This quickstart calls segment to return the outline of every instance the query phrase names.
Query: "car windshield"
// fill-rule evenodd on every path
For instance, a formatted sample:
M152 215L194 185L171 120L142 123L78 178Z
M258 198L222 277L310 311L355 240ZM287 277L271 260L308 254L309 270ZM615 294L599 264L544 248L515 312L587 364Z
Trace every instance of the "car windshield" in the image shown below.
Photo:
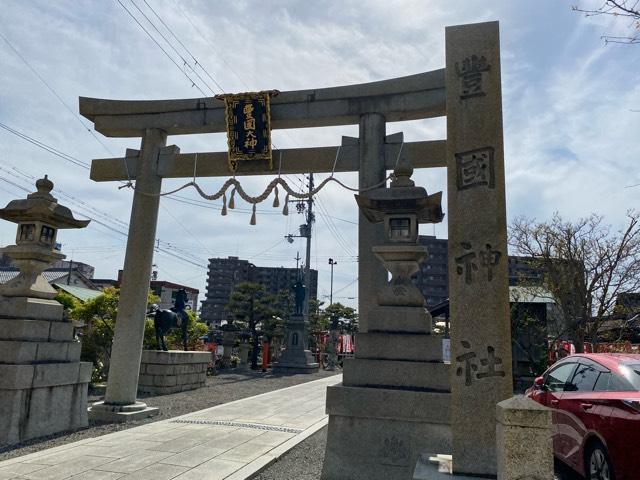
M640 390L640 364L622 364L620 367L620 371L625 379L631 383L635 390Z

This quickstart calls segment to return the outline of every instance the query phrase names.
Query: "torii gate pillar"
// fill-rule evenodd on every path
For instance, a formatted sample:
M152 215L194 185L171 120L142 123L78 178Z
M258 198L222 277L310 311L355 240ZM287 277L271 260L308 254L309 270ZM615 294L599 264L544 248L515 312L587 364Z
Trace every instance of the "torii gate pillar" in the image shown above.
M146 129L142 139L135 193L132 207L119 302L109 369L109 378L104 401L94 404L89 410L90 418L109 421L151 416L158 413L158 409L147 407L146 403L136 401L136 397L144 331L147 300L149 289L159 206L162 178L157 171L158 159L161 149L166 145L167 133L158 129Z
M382 264L372 254L372 246L384 243L384 228L382 224L371 224L359 211L358 230L358 253L359 257L358 282L358 306L360 322L359 327L359 332L367 332L368 330L366 310L375 305L371 301L371 292L376 292L387 283L387 273ZM386 178L385 157L385 143L386 123L384 115L376 113L369 113L360 117L359 130L359 188L364 189L381 183Z

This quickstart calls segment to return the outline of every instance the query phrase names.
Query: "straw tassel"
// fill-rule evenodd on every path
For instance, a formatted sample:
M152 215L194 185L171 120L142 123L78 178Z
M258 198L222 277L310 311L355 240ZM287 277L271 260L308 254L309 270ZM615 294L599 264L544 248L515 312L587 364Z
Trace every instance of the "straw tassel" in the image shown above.
M234 197L235 195L236 189L235 186L232 190L230 197L229 203L228 205L229 209L234 209L235 207Z
M252 210L252 214L250 222L250 225L256 225L256 205L254 202Z
M284 201L283 215L288 216L289 212L288 206L289 202L289 193L287 193L287 194Z
M278 208L280 204L279 205L278 188L276 184L274 191L275 189L275 197L273 201L273 206L274 208Z
M227 192L223 193L223 205L221 213L222 216L226 216L228 212L227 211L227 202L226 193Z

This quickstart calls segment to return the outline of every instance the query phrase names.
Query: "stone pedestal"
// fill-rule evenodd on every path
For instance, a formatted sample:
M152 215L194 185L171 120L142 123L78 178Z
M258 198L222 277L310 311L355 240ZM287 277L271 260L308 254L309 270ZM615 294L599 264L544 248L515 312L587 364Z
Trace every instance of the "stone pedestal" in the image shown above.
M497 404L496 409L497 426L496 430L497 444L497 466L498 480L516 480L523 479L554 480L554 469L551 410L524 396L518 395Z
M420 307L404 307L376 306L368 311L369 332L357 334L355 358L344 360L343 383L327 389L327 412L329 416L328 436L322 478L328 480L348 479L361 480L411 479L420 454L429 451L447 451L451 448L449 376L449 366L442 363L441 346L442 337L431 334L431 317L425 309Z
M319 365L308 348L308 341L306 333L306 327L303 315L294 314L285 322L286 342L286 348L278 362L274 364L274 373L292 374L297 373L313 373L319 371Z
M138 392L142 394L162 395L201 388L205 385L207 367L212 358L211 352L171 351L152 351L144 350L142 356L138 386Z
M239 348L240 364L239 362L240 367L244 368L248 368L248 364L249 356L250 345L247 343L241 343Z
M229 368L231 364L232 351L235 344L236 336L236 331L224 331L223 336L222 342L223 350L223 355L221 360L223 368Z
M63 321L61 305L53 300L23 297L0 297L0 448L46 435L82 428L88 426L87 411L87 389L92 373L92 363L80 362L81 345L74 337L73 324Z

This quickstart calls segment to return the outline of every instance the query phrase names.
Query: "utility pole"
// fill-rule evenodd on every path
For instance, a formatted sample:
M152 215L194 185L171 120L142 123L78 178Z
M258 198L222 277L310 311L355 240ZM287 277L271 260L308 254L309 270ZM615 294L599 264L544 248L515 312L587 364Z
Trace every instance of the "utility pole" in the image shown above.
M329 258L328 262L331 267L331 273L330 292L330 305L334 304L333 303L332 298L333 300L332 294L333 296L333 276L334 266L338 263L331 258Z
M313 173L309 173L309 182L308 187L309 197L307 201L306 224L306 230L305 234L307 243L306 246L305 281L306 291L304 309L304 316L308 322L310 310L310 295L311 291L310 287L311 281L311 271L310 267L311 253L311 247L312 225L314 220L313 207L313 199L310 193L313 191L314 185Z
M296 272L299 268L299 262L301 259L300 254L299 256L299 252L298 250L296 257L295 256L296 264Z
M313 173L310 173L308 187L309 196L306 207L306 223L299 226L299 235L289 234L284 236L289 243L293 243L293 238L306 238L306 252L304 268L305 299L303 313L308 320L310 311L310 295L311 273L310 265L311 257L311 248L312 226L315 219L313 212L313 205L314 201L311 195L314 185ZM290 201L296 204L296 208L300 214L305 211L305 206L303 201L296 200ZM299 252L296 258L297 266L300 259Z
M70 283L72 272L73 265L73 261L72 258L69 262L68 274L67 279L67 285L70 285Z

